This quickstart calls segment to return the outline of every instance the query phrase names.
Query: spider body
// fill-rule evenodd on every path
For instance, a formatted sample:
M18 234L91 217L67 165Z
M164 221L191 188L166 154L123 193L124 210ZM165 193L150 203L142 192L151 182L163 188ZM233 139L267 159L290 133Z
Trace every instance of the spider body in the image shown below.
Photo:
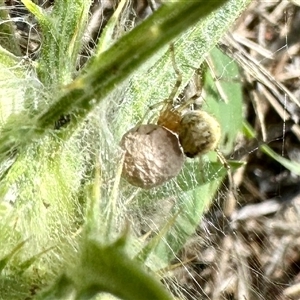
M146 125L141 124L128 131L122 138L121 144L125 152L124 164L122 175L133 185L147 189L161 185L166 181L176 176L180 171L184 162L184 155L191 158L200 156L212 150L216 152L219 158L225 165L226 161L220 152L217 147L221 137L221 130L220 125L216 119L206 112L201 110L192 110L188 107L200 97L201 93L197 93L185 101L180 103L181 97L175 97L180 87L182 80L181 74L175 62L174 49L173 44L170 45L172 62L177 78L176 82L168 98L161 102L151 107L162 106L155 124L152 123L153 119ZM225 167L230 171L229 166Z
M174 52L174 45L170 44L170 50L173 67L177 76L177 80L168 98L167 98L161 110L157 121L157 125L162 126L177 134L181 145L186 156L192 158L206 153L212 150L216 150L221 136L221 132L220 125L217 120L206 112L201 110L189 110L188 107L202 94L199 91L184 103L176 106L174 104L174 100L182 81L182 76L176 64Z
M162 126L168 129L177 134L179 133L180 129L181 118L182 118L181 114L179 111L172 107L170 108L168 104L161 112L157 121L157 125Z
M192 158L199 156L216 149L221 137L221 131L220 126L217 120L205 111L199 110L189 110L183 113L181 111L181 107L173 107L171 104L167 104L161 111L157 121L157 125L162 126L177 134L181 145L186 156Z
M205 111L197 110L195 111L190 111L186 113L182 116L178 133L180 142L186 156L192 158L197 156L202 155L212 150L216 149L221 137L221 131L220 126L217 120Z

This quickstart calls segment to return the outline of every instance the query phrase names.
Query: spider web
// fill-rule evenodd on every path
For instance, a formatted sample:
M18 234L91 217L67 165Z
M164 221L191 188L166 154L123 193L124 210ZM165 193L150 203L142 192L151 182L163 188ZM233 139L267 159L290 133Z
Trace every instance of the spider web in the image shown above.
M227 171L213 153L198 160L188 160L179 177L152 191L144 191L128 185L120 176L122 165L122 153L118 144L123 134L142 120L148 107L168 97L176 79L166 48L143 67L137 77L124 84L98 106L65 146L64 159L75 159L69 154L75 152L78 164L66 173L73 185L78 187L80 180L85 180L96 156L101 163L101 193L102 205L115 214L115 232L120 232L128 220L131 225L133 242L131 251L132 255L144 259L146 265L159 274L164 282L174 294L183 299L287 299L287 295L297 295L297 286L299 275L299 255L298 206L297 202L299 178L280 163L280 158L299 162L299 150L296 124L299 108L281 88L268 90L273 96L273 102L266 90L249 69L242 65L244 76L240 78L227 78L228 63L223 66L223 72L215 71L213 86L228 80L231 85L236 80L245 84L245 117L256 133L256 137L251 139L240 136L234 150L226 152L230 159L247 161L247 166L235 170L233 165L235 184L238 189L237 198L229 198L231 190L225 179ZM271 2L256 1L238 23L237 28L233 33L243 49L280 82L298 99L299 93L298 85L299 44L293 23L297 24L298 8L285 1ZM182 88L187 84L193 72L194 61L183 62L179 57L179 64L185 75ZM19 106L13 109L20 113L25 105L17 101L25 97L22 89L19 94L11 91L11 96L15 97ZM265 154L259 146L266 143L278 154L275 159ZM217 114L213 109L213 102L206 98L204 102L205 108ZM276 101L282 107L283 119L274 109ZM231 61L240 63L232 50L228 44ZM34 90L37 99L42 99L38 84ZM222 137L223 150L227 150L226 137ZM20 82L14 73L13 88ZM249 34L255 44L247 45L245 41L249 42ZM150 113L156 116L160 111L156 109ZM61 197L60 191L56 191L55 199ZM29 195L36 196L34 192L26 190ZM165 51L165 55L158 63L157 61ZM277 62L275 68L270 56ZM242 44L241 35L246 37ZM157 235L160 240L155 244ZM254 99L259 99L254 106ZM281 102L276 98L279 94Z
M297 130L297 114L299 107L293 97L298 94L298 75L295 71L298 58L298 52L291 51L299 42L294 36L295 19L298 14L298 8L286 2L264 2L256 1L246 14L250 19L241 20L232 37L243 45L236 52L246 49L258 62L258 73L268 69L270 82L273 76L278 83L285 85L272 90L272 85L262 81L259 74L255 76L247 64L241 64L245 79L252 85L246 86L245 103L246 117L258 133L254 141L240 141L232 157L243 157L247 162L247 166L236 172L235 179L239 186L238 200L233 204L224 202L221 194L217 194L214 203L204 217L195 234L189 241L177 259L182 266L173 271L176 275L176 288L170 287L180 295L184 294L187 299L281 299L298 298L299 257L297 253L298 245L297 239L298 233L290 228L298 228L298 214L299 176L296 170L285 168L280 158L285 158L297 164L299 160L299 152ZM259 148L264 142L278 153L278 157L270 157ZM238 62L242 63L236 55L229 51L229 55ZM241 35L252 33L251 41ZM277 28L279 32L274 31L272 24L280 24ZM281 110L274 104L279 103L285 114L280 114ZM277 61L275 65L270 57ZM262 16L263 21L257 21ZM269 18L264 19L267 13ZM266 89L261 86L265 84Z
M237 28L221 45L232 59L238 63L242 69L243 78L228 79L242 81L245 86L245 104L244 108L245 120L254 127L255 136L251 138L240 137L231 156L234 159L247 161L247 165L235 171L235 183L238 187L237 199L228 199L229 187L227 183L222 183L209 210L205 214L196 231L186 240L185 247L178 252L170 240L180 239L180 232L169 230L169 236L164 237L156 252L167 252L176 258L164 270L164 281L175 294L183 298L192 299L286 299L290 296L298 298L299 257L297 253L298 243L298 233L293 228L298 228L299 167L291 168L287 162L299 163L299 150L298 119L299 105L297 100L299 92L297 67L298 59L298 41L295 37L295 19L298 14L298 8L287 2L264 2L256 1L246 13L249 19L239 21ZM146 199L147 203L137 202L135 209L129 211L134 225L138 224L137 233L160 233L167 223L171 228L173 220L169 215L180 199L181 185L174 184L169 183L163 188L147 197L146 192L141 192L141 199ZM196 174L202 173L211 183L215 175L208 165L201 168L199 160L193 170L188 169L189 178L184 178L185 183L194 182L193 188L200 184ZM148 264L160 268L168 260L163 257L149 257ZM247 54L249 60L253 59L258 62L256 66L244 63L237 54L243 49ZM218 73L214 75L219 81L228 80L226 76ZM161 86L156 76L150 86ZM189 193L184 193L182 201L189 202ZM144 102L153 104L162 98L156 100L150 99ZM276 155L262 147L266 145L274 151ZM271 24L279 24L275 31ZM246 38L250 31L253 39ZM232 38L238 44L235 49ZM199 209L193 205L187 209ZM175 82L174 78L168 82ZM140 195L135 195L138 200Z

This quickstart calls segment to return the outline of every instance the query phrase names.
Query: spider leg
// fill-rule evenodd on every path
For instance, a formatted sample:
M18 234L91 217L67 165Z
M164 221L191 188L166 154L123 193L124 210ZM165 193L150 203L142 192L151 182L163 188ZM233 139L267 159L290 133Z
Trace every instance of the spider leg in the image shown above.
M216 148L215 151L218 157L218 158L223 165L226 169L227 171L229 184L229 188L230 192L234 198L235 199L237 199L237 196L236 187L234 183L232 171L230 166L227 162L226 158L224 156L218 148Z
M192 85L189 82L190 87L192 90L191 96L187 95L185 95L186 100L177 108L177 111L181 112L181 113L187 108L193 105L193 110L198 109L195 107L200 106L201 108L201 105L196 105L196 100L200 98L202 93L202 83L203 79L202 77L203 71L201 67L200 68L196 68L192 66L188 65L185 66L187 66L193 69L194 69L195 72L191 81Z
M207 65L210 70L211 75L214 81L216 87L221 98L226 103L228 103L229 102L228 97L225 92L220 82L220 78L216 75L215 70L214 64L210 56L208 56L205 60L205 61Z
M177 78L174 86L167 100L172 101L172 105L174 100L174 99L179 88L182 82L182 75L177 65L175 57L174 43L171 43L169 47L170 52L171 56L171 60L172 62L173 68L177 76Z
M208 68L213 79L218 92L221 98L226 103L228 103L228 98L220 82L220 78L216 75L215 71L215 67L213 62L210 56L207 56L199 68L189 65L185 65L195 70L194 78L193 80L195 88L195 94L190 98L188 100L183 106L179 108L181 112L184 109L188 106L194 103L195 105L195 100L201 97L202 91L203 81L203 77L204 69Z
M149 107L140 123L144 123L143 122L148 114L154 109L159 107L162 106L161 113L162 114L172 109L174 103L174 99L179 89L182 82L182 75L176 63L174 46L174 42L169 45L169 49L171 57L173 68L177 76L175 84L169 96L165 99L153 105L149 106ZM147 122L150 123L153 121L153 117Z
M180 105L181 106L177 108L178 113L179 112L181 112L191 105L196 103L195 102L201 95L201 91L199 94L198 92L195 94L186 101Z
M172 108L172 103L166 103L166 100L169 100L167 99L165 99L148 107L148 108L143 118L140 122L141 124L145 122L144 121L147 115L153 110L162 106L162 111L164 111L170 108ZM149 118L148 123L153 123L154 116L153 116Z

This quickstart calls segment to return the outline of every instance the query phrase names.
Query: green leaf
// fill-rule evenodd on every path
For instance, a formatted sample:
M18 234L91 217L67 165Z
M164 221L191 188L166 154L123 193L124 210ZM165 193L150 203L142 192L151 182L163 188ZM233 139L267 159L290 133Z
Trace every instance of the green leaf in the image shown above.
M173 298L166 289L151 273L147 272L142 264L130 258L125 251L125 246L126 238L124 236L110 245L104 245L92 240L85 240L81 255L80 265L73 270L70 270L69 275L63 275L53 287L36 299L50 300L67 299L75 299L79 300L90 299L100 293L110 293L115 296L125 300L172 300Z
M242 131L243 125L243 114L242 107L243 101L242 86L242 82L239 81L239 69L237 64L225 54L217 48L214 48L209 54L207 60L210 67L206 69L204 81L204 88L206 92L204 102L203 108L209 112L217 118L221 126L222 132L222 138L220 144L220 148L223 154L227 155L231 153L233 149L237 134Z
M260 150L265 153L279 163L284 167L293 173L297 175L300 175L300 165L298 162L289 160L283 157L271 149L268 145L262 143L259 147ZM246 136L250 138L256 138L256 133L255 131L249 123L245 121L244 124L244 131Z

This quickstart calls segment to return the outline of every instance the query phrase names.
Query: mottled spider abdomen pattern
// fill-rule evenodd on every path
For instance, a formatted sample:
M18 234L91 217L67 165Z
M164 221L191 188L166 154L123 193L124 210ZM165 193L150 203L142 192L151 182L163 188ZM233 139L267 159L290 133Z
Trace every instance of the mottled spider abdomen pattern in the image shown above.
M212 150L216 149L221 137L221 130L220 125L216 119L206 112L201 110L194 111L190 111L184 114L181 120L178 134L180 142L186 156L192 158L197 156L202 155Z

